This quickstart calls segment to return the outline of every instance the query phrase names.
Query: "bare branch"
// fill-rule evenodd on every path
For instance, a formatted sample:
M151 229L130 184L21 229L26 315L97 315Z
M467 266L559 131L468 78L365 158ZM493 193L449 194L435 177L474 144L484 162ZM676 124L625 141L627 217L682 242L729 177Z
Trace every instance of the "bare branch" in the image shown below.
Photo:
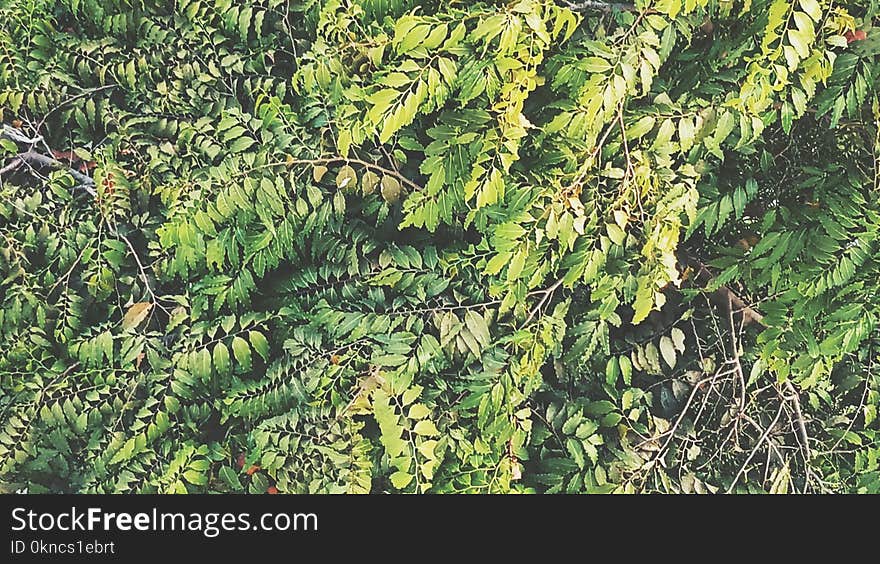
M541 294L543 296L539 302L530 312L527 318L520 328L523 328L531 322L548 300L552 297L553 293L562 285L564 278L560 278L553 284L545 290L541 290L530 294Z
M781 416L783 412L784 405L781 401L779 409L775 417L765 430L746 460L740 468L726 493L732 493L737 483L760 448L763 443L767 438Z
M592 0L586 0L579 2L565 2L566 6L571 10L577 12L600 11L604 12L621 11L627 11L629 12L637 10L634 4L618 2L607 2Z
M791 400L794 407L799 436L800 441L804 450L805 457L809 459L810 448L809 445L809 437L807 433L804 415L803 416L798 392L790 381L786 380L784 384L785 388L792 396L785 398Z
M0 177L7 173L14 171L22 165L24 161L16 155L11 162L2 168L0 168Z
M33 145L43 140L42 136L38 135L32 138L28 137L19 130L3 123L2 133L0 131L0 138L8 139L15 142L25 144Z
M731 308L736 312L742 313L744 326L754 322L760 325L765 326L763 315L749 305L740 297L727 286L720 286L715 292L717 298L720 303ZM696 282L707 284L711 282L714 278L707 266L700 261L688 255L683 262L697 271L694 280Z
M76 170L53 158L34 151L29 151L19 154L12 158L20 164L13 166L13 162L0 169L0 175L11 171L18 167L22 163L26 163L32 166L41 168L45 167L57 170L64 170L74 178L83 189L93 196L97 194L94 188L94 180L90 177Z
M741 394L739 404L739 413L744 412L746 399L746 383L739 353L739 341L737 337L738 332L734 320L734 305L731 291L728 295L728 317L730 328L730 334L732 350L731 356L735 367L737 376L739 380L741 389Z

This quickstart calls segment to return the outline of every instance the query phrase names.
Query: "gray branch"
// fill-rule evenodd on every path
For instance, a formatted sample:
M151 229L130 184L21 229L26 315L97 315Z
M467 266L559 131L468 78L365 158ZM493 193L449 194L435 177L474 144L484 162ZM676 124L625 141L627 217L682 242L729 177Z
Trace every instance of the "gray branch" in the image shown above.
M35 168L49 168L55 170L64 170L69 174L77 181L78 185L94 197L97 193L94 187L94 180L90 177L76 170L53 158L31 150L17 155L13 158L13 162L0 170L0 174L13 170L21 165L15 163L25 163Z
M595 0L586 0L579 2L565 2L566 6L571 10L576 12L599 11L607 12L616 11L635 11L636 9L634 4L619 2L606 2Z
M94 180L87 175L80 172L49 156L34 151L33 146L37 143L43 141L43 137L39 135L33 138L28 137L19 130L4 123L0 137L18 143L27 144L31 146L29 150L14 156L12 161L0 170L0 176L18 169L23 163L35 168L49 168L55 170L64 170L74 178L80 187L93 196L97 195Z
M3 129L1 134L0 132L0 137L5 138L20 143L33 145L43 140L41 135L31 138L24 135L21 131L6 124L3 124Z

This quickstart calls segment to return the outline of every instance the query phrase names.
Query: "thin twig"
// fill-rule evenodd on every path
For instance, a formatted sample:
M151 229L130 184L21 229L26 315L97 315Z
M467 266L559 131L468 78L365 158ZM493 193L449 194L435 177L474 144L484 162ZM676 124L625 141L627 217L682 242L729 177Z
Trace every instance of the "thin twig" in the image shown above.
M552 296L558 287L562 285L564 279L560 278L552 285L546 289L534 293L537 294L543 294L542 298L536 306L530 311L529 315L525 321L520 327L521 329L528 325L544 305Z
M137 265L140 276L145 286L146 290L152 299L152 303L167 313L168 313L167 309L162 306L158 298L151 287L146 271L131 241L125 236L115 231L114 228L114 234L125 242L129 249Z
M674 439L675 433L683 420L688 411L688 409L696 394L700 390L700 386L714 379L717 376L713 376L702 380L695 384L685 404L675 422L669 431L668 436L666 440L658 451L656 455L651 459L650 463L654 463L662 457L670 443Z
M865 386L858 406L852 418L844 432L835 442L828 451L828 453L833 453L852 429L864 406L870 389L872 354L870 350L869 352L867 375L865 381Z
M791 383L790 381L786 380L784 384L787 391L791 394L791 398L785 398L791 400L794 406L798 431L800 440L805 451L805 457L808 461L810 457L809 437L807 433L805 421L802 411L798 392Z
M751 461L778 421L782 414L784 409L784 402L780 402L780 406L774 419L766 429L744 463L740 468L726 493L732 493L732 492L740 478L745 471Z
M38 133L41 127L52 114L67 105L81 98L106 90L114 88L118 85L114 84L110 84L99 87L88 89L64 100L47 112L40 120L35 127Z
M730 333L732 349L732 358L740 384L741 390L739 405L739 413L743 413L745 409L746 393L746 383L740 359L739 350L739 344L737 336L737 331L734 320L732 299L728 296L728 318L730 326Z

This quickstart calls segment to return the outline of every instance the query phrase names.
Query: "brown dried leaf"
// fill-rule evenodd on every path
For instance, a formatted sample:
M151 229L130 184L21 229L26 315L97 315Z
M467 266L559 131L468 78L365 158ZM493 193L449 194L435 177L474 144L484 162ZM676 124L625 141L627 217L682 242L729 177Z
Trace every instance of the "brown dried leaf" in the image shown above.
M151 302L140 302L132 305L125 314L122 321L122 326L123 330L127 330L135 328L145 320L153 305Z

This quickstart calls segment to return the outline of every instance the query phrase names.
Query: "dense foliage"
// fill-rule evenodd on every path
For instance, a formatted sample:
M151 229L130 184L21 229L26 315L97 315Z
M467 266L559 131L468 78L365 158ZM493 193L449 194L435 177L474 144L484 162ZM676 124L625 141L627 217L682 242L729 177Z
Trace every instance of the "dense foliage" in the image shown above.
M637 0L635 4L538 0L464 2L396 0L5 0L0 11L0 103L3 125L0 194L0 489L36 492L880 492L880 328L880 111L876 88L880 42L876 0Z

